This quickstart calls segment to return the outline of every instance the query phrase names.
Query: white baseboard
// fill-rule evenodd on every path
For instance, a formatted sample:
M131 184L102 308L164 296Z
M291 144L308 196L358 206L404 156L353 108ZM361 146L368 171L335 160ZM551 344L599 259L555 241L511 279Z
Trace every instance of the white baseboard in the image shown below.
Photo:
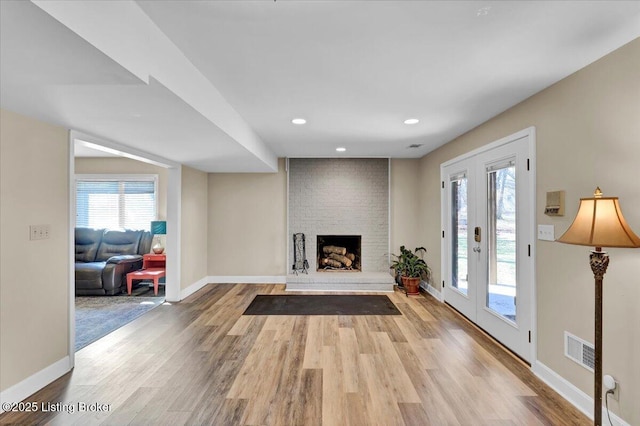
M71 370L70 361L70 356L65 357L34 374L0 393L0 401L2 404L7 403L16 403L21 401L43 388ZM0 407L0 414L5 411Z
M435 290L435 288L430 285L423 282L421 284L421 288L422 288L428 293L438 300L438 301L443 302L442 292Z
M180 296L180 300L182 300L196 292L208 284L244 283L247 284L286 284L286 276L208 276L201 279L187 287L181 290Z
M569 382L554 371L539 361L536 361L532 367L532 372L539 378L553 389L565 399L572 404L591 419L593 420L593 414L594 402L592 398ZM615 414L610 412L610 415L613 426L631 426ZM608 423L607 418L606 408L602 407L602 418L604 422Z
M213 284L232 283L257 284L286 284L286 276L208 276L208 282Z
M204 277L186 288L182 289L180 293L180 300L183 300L192 294L196 292L202 288L209 283L209 277Z
M362 283L358 284L354 283L286 283L286 291L303 291L324 292L328 291L335 292L380 292L393 293L394 291L393 284L377 283Z

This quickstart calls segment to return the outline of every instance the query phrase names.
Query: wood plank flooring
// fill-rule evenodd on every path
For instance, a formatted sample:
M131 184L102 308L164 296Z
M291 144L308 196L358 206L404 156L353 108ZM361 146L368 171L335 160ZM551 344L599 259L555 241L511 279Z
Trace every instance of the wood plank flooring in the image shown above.
M0 424L103 425L460 425L588 425L590 420L532 375L528 368L445 305L428 296L405 297L399 290L389 296L404 315L400 316L241 316L256 294L284 294L284 285L238 285L210 285L180 303L162 306L76 353L76 369L25 400L73 407L75 412L6 413L0 416ZM78 411L78 403L109 405L109 411Z

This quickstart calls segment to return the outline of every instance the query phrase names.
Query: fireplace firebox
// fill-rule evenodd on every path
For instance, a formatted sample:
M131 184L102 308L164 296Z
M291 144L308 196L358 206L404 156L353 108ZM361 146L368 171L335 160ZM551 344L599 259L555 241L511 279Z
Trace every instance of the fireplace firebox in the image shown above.
M317 271L361 271L361 235L317 235Z

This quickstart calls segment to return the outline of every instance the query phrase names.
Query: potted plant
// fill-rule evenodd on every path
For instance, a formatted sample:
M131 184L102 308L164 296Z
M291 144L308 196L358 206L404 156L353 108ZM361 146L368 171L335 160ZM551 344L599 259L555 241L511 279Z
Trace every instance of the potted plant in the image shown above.
M391 255L394 259L390 266L390 269L394 269L396 282L399 287L403 287L403 283L401 278L405 267L407 257L413 254L410 250L406 249L404 245L400 247L400 254L398 255L391 253Z
M400 276L407 295L412 295L419 294L419 285L422 279L428 282L430 278L431 269L423 258L423 256L426 251L425 247L419 247L412 251L405 248L405 246L401 246L399 255L392 254L394 260L391 265L391 268L395 269L396 273Z

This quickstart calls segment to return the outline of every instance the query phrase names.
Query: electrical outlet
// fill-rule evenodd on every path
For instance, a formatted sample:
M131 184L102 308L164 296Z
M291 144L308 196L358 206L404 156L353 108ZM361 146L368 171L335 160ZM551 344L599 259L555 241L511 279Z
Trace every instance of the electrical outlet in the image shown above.
M619 385L615 379L610 375L605 375L603 378L603 384L604 388L608 391L612 391L610 395L614 400L618 401L619 399Z
M619 389L620 388L616 387L611 394L611 398L617 401L619 401Z
M554 230L554 225L538 225L538 239L540 240L551 241L555 241Z

